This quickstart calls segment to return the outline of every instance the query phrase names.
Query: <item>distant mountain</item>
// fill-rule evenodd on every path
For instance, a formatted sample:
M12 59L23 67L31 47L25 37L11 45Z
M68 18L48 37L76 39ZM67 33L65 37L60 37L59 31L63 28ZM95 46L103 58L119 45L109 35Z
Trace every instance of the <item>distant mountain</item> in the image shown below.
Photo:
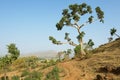
M49 51L44 51L31 53L21 54L21 57L31 56L35 56L43 58L49 58L56 57L57 53L57 51L51 50L47 50Z

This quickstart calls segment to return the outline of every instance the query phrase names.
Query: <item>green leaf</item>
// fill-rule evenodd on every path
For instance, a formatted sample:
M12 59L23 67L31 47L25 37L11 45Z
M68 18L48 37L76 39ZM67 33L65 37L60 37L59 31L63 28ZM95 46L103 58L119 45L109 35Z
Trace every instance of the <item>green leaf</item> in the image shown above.
M117 30L115 28L111 28L113 29L110 29L110 33L112 37L116 32Z
M89 39L88 44L91 48L94 44L95 43L91 40L93 39Z
M88 5L86 3L82 3L82 7L84 8Z
M78 41L84 37L85 33L82 31L77 37Z
M89 23L92 23L94 17L92 16L91 15L88 19Z
M99 20L100 18L100 22L104 23L102 22L104 22L103 17L104 19L104 12L99 8L101 7L96 7L95 9Z
M54 37L50 36L49 35L49 40L51 40L53 44L59 45L63 44L61 42L56 40Z
M63 24L57 23L56 26L57 30L62 30L63 26Z
M12 60L16 60L20 55L20 51L19 51L14 43L12 43L6 47L8 47L8 54L9 52Z
M68 9L64 9L62 15L64 16L68 14Z
M68 42L72 40L69 38L69 33L65 33L65 38L64 39L68 41Z
M79 15L75 14L73 17L73 20L78 21L79 21L80 18Z

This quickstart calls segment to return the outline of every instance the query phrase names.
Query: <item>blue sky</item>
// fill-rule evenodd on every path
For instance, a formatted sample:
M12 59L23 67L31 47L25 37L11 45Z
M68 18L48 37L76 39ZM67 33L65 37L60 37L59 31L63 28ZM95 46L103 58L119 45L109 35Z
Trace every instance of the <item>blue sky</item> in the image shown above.
M60 46L54 45L50 42L48 38L49 36L53 36L57 39L63 41L64 41L64 33L69 31L70 35L75 42L77 42L76 38L77 34L76 30L68 27L63 28L63 30L58 32L55 26L57 22L58 22L62 15L61 14L63 9L68 7L69 4L73 4L75 3L80 4L84 2L90 5L94 9L97 5L98 7L99 5L104 12L105 16L104 20L105 22L104 24L97 22L93 22L95 23L86 26L81 29L86 32L84 39L85 42L89 40L88 39L92 38L95 44L95 47L99 46L101 44L108 42L108 39L106 38L110 37L109 30L114 27L117 29L117 32L120 36L120 17L119 19L120 12L119 7L120 9L120 4L119 6L120 1L118 0L114 1L114 0L89 0L56 0L52 1L48 0L0 0L0 54L3 55L7 53L7 49L6 45L10 44L11 43L15 43L16 45L20 50L22 54L29 53L37 52L42 51L53 50L57 51L64 50L68 48L73 48L73 47L68 45L64 45ZM88 19L84 19L82 20L86 20Z

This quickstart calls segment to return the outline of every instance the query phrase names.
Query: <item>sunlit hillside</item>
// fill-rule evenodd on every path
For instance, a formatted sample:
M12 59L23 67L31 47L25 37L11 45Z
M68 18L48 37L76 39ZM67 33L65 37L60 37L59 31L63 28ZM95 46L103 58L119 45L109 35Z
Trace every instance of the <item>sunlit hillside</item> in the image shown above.
M120 39L115 39L117 40L105 44L100 46L100 47L93 50L94 53L91 55L87 56L87 57L82 59L78 59L64 60L60 62L53 60L55 59L47 60L42 60L34 56L30 57L26 57L20 58L13 63L9 65L10 66L5 68L7 68L6 71L7 71L6 74L9 78L19 78L26 80L27 79L31 79L30 76L30 74L33 78L34 80L34 76L37 80L36 76L37 77L42 78L39 80L43 80L49 78L53 76L52 74L56 74L55 77L60 79L61 80L120 80L120 43ZM5 72L4 73L1 69L0 77L3 77ZM13 79L15 80L17 79ZM100 79L101 78L103 79Z

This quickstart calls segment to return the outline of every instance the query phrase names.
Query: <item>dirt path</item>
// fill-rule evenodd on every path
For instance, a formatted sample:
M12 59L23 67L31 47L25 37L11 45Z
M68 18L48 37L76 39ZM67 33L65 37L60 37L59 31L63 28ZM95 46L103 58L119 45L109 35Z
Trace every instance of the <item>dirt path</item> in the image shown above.
M58 64L58 67L62 68L63 70L64 68L64 72L61 73L64 74L63 78L62 76L60 80L93 80L92 74L90 73L89 72L87 68L86 69L87 65L86 64L78 62L79 61L74 60L66 62L65 62Z
M66 75L60 79L62 80L81 80L79 79L82 73L82 71L76 67L78 66L74 65L76 64L76 61L67 61L69 62L65 62L58 64L59 67L64 69L64 71L65 72L61 73Z

